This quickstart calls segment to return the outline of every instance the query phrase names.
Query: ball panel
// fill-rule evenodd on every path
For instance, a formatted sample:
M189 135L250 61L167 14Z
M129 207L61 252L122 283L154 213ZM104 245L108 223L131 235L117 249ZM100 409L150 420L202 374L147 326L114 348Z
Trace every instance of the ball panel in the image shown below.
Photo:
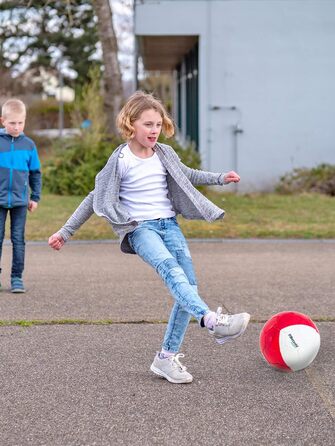
M279 329L285 328L285 327L293 325L302 324L307 325L313 327L318 333L318 329L314 322L307 316L301 313L292 311L288 311L284 312L281 312L272 317L275 319L278 330Z
M285 371L290 371L290 369L284 361L280 351L279 340L279 331L276 325L275 321L270 319L265 325L261 331L260 340L260 348L263 355L266 361L272 366Z
M319 350L320 344L320 335L314 328L309 325L302 324L300 325L294 325L283 328L279 334L279 346L284 362L294 371L298 371L303 369L310 365L315 358Z

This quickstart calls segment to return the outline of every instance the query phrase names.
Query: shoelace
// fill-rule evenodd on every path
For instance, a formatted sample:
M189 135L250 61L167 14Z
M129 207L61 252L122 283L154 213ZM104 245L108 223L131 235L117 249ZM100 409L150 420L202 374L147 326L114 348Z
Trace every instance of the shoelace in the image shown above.
M217 325L226 325L226 326L230 325L231 317L231 315L227 314L222 314L222 307L219 307L217 311Z
M179 358L183 358L185 355L181 353L177 354L171 358L171 361L176 364L176 366L180 368L182 372L183 371L186 371L186 367L182 365L180 361L179 362Z

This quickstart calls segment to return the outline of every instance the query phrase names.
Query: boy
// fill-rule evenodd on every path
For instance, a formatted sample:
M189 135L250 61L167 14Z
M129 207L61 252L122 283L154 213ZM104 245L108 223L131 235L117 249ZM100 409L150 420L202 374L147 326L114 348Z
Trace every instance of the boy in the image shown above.
M37 208L41 190L41 178L40 163L34 142L23 134L26 116L26 108L24 103L17 99L9 99L2 105L2 114L0 120L5 129L0 129L0 262L5 231L5 225L8 211L11 219L11 239L13 250L11 277L11 293L25 293L22 277L25 254L25 228L27 209L32 212Z

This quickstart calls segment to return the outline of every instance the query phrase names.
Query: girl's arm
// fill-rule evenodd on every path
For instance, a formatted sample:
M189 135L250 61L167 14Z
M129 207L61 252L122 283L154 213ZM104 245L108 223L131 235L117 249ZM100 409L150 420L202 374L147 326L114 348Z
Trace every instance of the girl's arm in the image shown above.
M184 164L179 160L180 167L183 172L193 185L221 185L228 184L231 182L239 182L240 178L238 174L233 171L226 173L216 173L199 170L190 168Z
M238 182L240 178L236 173L232 171L227 173L216 173L200 170L190 168L184 164L183 164L178 155L171 146L163 145L168 152L174 159L178 164L182 171L194 186L201 185L222 185L227 184L233 181ZM233 177L231 174L234 174L234 180L232 179Z
M78 229L91 217L94 212L93 209L93 204L94 190L88 194L88 195L81 203L75 211L60 230L58 231L49 238L49 245L54 249L59 250L64 244L75 232Z
M176 162L182 171L194 186L201 185L221 185L228 184L231 182L239 182L241 177L233 171L226 173L216 173L200 170L190 168L184 164L182 162L178 155L172 147L168 145L162 144L158 144L163 152L163 156L165 156L168 163Z

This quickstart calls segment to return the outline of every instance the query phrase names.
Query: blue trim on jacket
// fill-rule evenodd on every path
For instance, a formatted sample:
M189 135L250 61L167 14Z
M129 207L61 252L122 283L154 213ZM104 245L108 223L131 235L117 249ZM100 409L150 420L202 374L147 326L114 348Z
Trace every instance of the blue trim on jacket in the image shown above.
M28 205L29 197L29 187L30 189L30 199L37 202L40 200L41 188L41 176L40 163L35 143L22 132L18 137L14 137L6 133L5 129L0 129L0 207L4 207L9 208Z

